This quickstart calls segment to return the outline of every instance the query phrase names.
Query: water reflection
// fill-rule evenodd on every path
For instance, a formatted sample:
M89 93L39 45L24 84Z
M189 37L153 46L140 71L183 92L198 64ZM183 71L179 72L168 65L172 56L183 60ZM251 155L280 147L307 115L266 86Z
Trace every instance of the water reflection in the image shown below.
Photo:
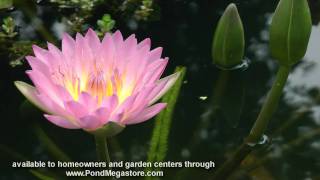
M231 70L229 71L234 70L239 70L244 71L249 68L249 66L251 61L247 58L246 57L243 61L242 59L242 63L237 65L233 67L228 68L217 66L219 65L216 65L219 69L228 71Z

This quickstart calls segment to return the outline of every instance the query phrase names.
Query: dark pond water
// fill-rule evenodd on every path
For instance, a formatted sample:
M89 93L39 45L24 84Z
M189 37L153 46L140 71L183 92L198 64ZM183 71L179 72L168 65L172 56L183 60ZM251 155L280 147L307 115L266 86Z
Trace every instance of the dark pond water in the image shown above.
M215 161L217 168L239 146L248 133L260 110L266 94L270 88L278 66L270 55L268 44L268 28L271 16L277 4L276 0L242 0L234 1L212 0L167 0L155 1L156 10L151 21L138 21L128 14L116 9L120 2L110 0L94 8L84 23L83 31L87 27L96 28L96 21L105 13L109 13L116 20L116 27L127 37L134 32L140 41L146 37L151 37L153 47L164 46L164 55L171 58L165 74L172 73L177 65L187 66L187 73L174 115L170 134L167 161ZM234 179L320 179L320 88L320 24L320 2L316 0L309 0L313 18L313 27L307 53L303 61L295 66L287 84L278 109L274 115L266 133L271 141L258 148L242 165L234 175ZM1 75L0 88L1 95L0 110L1 119L0 134L1 149L10 148L9 153L1 152L1 160L0 179L35 179L27 170L10 168L11 162L16 159L11 154L19 153L30 160L55 160L45 149L34 132L34 124L38 125L73 159L79 161L91 161L96 159L94 140L92 136L80 130L67 130L54 126L44 119L38 110L21 108L24 98L13 85L13 81L18 80L29 81L24 71L29 68L27 64L11 67L9 62L18 57L9 50L10 42L0 44L0 71ZM211 53L212 36L218 20L227 5L232 2L236 3L244 25L246 40L246 58L250 61L249 68L231 71L227 76L212 64ZM20 34L16 40L33 41L38 44L43 44L46 40L45 35L39 31L39 22L55 40L59 43L59 34L67 29L68 23L63 19L80 10L71 7L62 9L47 1L42 1L39 5L31 1L25 4L18 1L16 7L11 11L1 11L0 19L11 15L15 20ZM110 140L111 158L117 160L138 161L146 159L153 127L154 119L141 124L128 126L123 133ZM166 179L209 179L214 172L198 168L188 169L171 168L165 169ZM225 83L223 90L219 90L219 80ZM218 98L221 104L215 103ZM79 17L86 15L79 13Z

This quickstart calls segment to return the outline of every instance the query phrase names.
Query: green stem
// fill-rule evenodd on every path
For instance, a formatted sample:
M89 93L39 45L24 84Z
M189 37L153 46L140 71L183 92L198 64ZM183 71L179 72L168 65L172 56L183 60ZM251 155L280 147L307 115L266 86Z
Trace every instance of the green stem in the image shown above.
M265 131L270 120L273 114L277 108L279 100L281 96L284 87L290 72L290 67L282 66L280 66L274 83L268 95L264 104L256 121L251 130L249 135L247 139L247 142L252 143L256 143L258 142Z
M94 136L95 136L96 148L98 159L99 161L103 161L107 163L107 165L109 165L110 159L107 145L107 141L106 137L104 133L95 133Z
M243 143L229 159L217 170L213 177L213 178L218 180L223 179L227 179L227 177L231 175L233 171L234 171L253 149L253 146L249 144L255 145L259 141L267 127L272 115L276 109L284 87L290 72L290 67L280 66L274 83L267 97L265 102L255 123L252 128L250 133L247 138Z
M223 163L220 167L215 173L212 179L214 180L218 180L227 179L232 173L241 163L244 158L252 151L252 147L251 147L245 143L243 143L229 159Z

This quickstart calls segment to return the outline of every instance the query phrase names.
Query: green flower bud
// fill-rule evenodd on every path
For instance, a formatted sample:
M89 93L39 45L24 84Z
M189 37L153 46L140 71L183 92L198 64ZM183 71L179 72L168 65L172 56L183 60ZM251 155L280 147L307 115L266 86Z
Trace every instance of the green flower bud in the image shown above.
M212 54L214 63L219 66L225 68L229 68L241 64L243 59L245 42L244 37L244 32L242 22L235 4L231 3L226 9L219 21L214 36L212 50Z
M312 24L311 19L310 11L308 5L307 0L280 0L274 15L272 19L270 30L270 46L273 57L277 59L281 65L291 66L298 62L305 55L311 31Z

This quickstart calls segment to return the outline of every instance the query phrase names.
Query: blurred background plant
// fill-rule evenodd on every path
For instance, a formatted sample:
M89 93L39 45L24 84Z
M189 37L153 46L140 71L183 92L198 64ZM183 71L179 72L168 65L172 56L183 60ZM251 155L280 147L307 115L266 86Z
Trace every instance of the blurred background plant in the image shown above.
M0 3L1 14L10 14L12 15L2 19L2 22L0 36L0 42L2 42L0 52L9 52L11 59L9 63L13 67L18 65L22 65L23 61L21 61L25 55L31 52L31 45L36 42L33 40L29 42L26 40L31 38L38 34L42 37L37 43L43 42L43 40L53 42L56 37L61 38L62 32L67 32L74 35L77 32L82 32L90 26L95 28L99 36L116 28L116 21L112 16L116 17L122 21L126 21L131 28L134 29L138 26L139 21L148 21L150 17L155 17L154 5L152 0L137 1L127 0L122 1L112 0L113 1L100 0L32 0L28 2L21 0L5 0ZM54 8L57 12L57 21L48 28L48 23L44 21L43 22L44 16L49 15L49 19L53 17L48 14L53 13ZM20 28L27 25L29 22L30 26L24 31L22 31L23 34L19 34ZM31 34L24 34L28 31ZM42 11L48 11L46 14ZM55 33L50 32L52 29ZM105 12L101 16L101 12ZM131 16L133 18L126 19ZM16 18L18 22L14 22ZM99 14L94 12L99 11ZM56 36L54 38L52 34Z
M99 3L101 3L105 0L50 0L51 3L55 3L61 8L75 8L80 9L84 11L92 11L95 6Z
M115 25L115 21L113 20L109 14L104 14L102 18L97 21L98 29L98 35L102 37L105 33L109 32L113 29Z
M4 9L11 8L13 3L13 0L3 0L1 1L0 2L0 9Z
M3 38L12 38L16 36L17 34L17 32L15 30L16 27L14 21L12 17L8 17L4 19L3 18L3 23L1 27L2 27L2 32L0 32L0 37Z

